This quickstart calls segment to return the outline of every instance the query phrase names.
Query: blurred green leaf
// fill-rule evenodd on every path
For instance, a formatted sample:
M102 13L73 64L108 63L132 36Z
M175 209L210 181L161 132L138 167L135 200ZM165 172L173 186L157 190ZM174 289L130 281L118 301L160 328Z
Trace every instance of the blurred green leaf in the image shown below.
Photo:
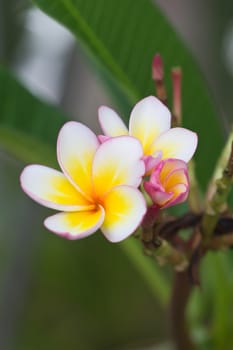
M202 261L200 271L201 269L201 289L195 288L189 306L189 320L192 326L193 335L199 345L200 343L200 349L229 349L233 347L233 343L232 324L233 320L232 311L233 304L232 297L233 289L232 262L232 250L221 252L209 252Z
M169 329L163 326L166 322L166 316L155 301L152 295L138 276L137 272L117 244L111 244L104 239L101 234L96 234L84 240L76 241L68 241L46 232L43 236L44 240L43 249L37 252L37 261L33 268L34 274L31 279L31 286L24 321L20 330L20 343L13 347L18 350L47 350L62 350L68 346L68 350L92 350L134 348L141 343L144 349L143 343L149 339L158 340L165 339Z
M217 120L217 115L206 84L195 62L173 29L157 7L149 0L123 0L113 1L101 0L97 1L89 0L33 0L41 9L71 30L84 45L88 52L92 53L121 91L127 99L130 107L139 99L150 94L154 94L154 88L151 79L151 63L154 53L160 52L165 62L165 66L167 73L172 66L180 65L184 71L183 96L184 125L198 132L199 136L199 146L196 158L198 163L197 169L202 185L205 185L213 169L216 158L219 154L222 143L221 127Z
M11 60L12 56L16 49L18 43L24 30L23 24L24 18L21 8L25 6L24 1L26 0L9 0L7 1L0 1L0 62L6 62Z
M55 107L41 102L22 86L4 67L0 67L0 145L4 147L11 154L25 162L36 162L54 166L56 157L55 148L57 135L60 128L66 120L65 116Z

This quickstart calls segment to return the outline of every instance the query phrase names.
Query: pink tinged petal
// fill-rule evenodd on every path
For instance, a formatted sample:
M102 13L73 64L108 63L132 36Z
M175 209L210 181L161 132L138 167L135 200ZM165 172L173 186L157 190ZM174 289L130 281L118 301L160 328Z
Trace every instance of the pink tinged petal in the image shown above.
M150 174L152 170L156 167L161 160L162 154L162 152L158 152L158 155L156 156L143 156L143 160L145 164L145 169L146 175Z
M137 138L141 141L144 151L144 155L152 155L151 150L152 145L159 135L170 128L171 120L171 115L168 109L160 100L153 96L148 96L150 97L145 98L136 104L131 113L129 125L129 134Z
M111 137L103 135L99 135L97 136L100 143L102 143L106 141Z
M62 173L58 171L45 166L37 165L30 165L25 168L22 173L20 179L21 185L23 189L26 193L30 197L37 202L45 206L50 208L64 211L68 211L87 210L93 208L93 205L79 192L74 188Z
M60 132L58 137L57 148L58 160L61 167L66 176L75 187L80 190L87 199L91 200L92 194L92 178L91 174L92 166L92 162L96 151L99 145L99 142L96 136L89 128L82 124L77 122L67 122L63 127Z
M98 149L95 155L93 163L93 180L96 197L99 198L114 187L120 185L129 185L138 187L141 182L141 179L145 171L145 166L142 159L143 153L141 145L137 139L127 136L122 136L118 137L112 138L102 144Z
M173 195L173 193L171 192L165 192L165 191L162 187L158 186L155 185L148 181L149 182L144 182L144 188L145 190L151 198L153 202L154 203L161 207L165 205L168 201L172 199Z
M162 188L161 181L161 175L160 177L161 172L163 169L164 165L164 161L160 161L162 162L159 162L155 168L154 168L150 178L150 182L155 186L157 187L158 186Z
M173 190L173 187L177 185L178 184L184 184L185 186L189 186L189 180L187 171L183 169L178 169L173 171L168 175L167 176L163 182L163 186L165 187L167 191Z
M163 207L166 208L175 205L180 204L186 200L189 194L189 186L187 186L184 184L177 184L177 185L173 187L173 199L172 199Z
M183 170L187 173L188 172L187 163L181 160L173 158L168 158L170 159L164 159L161 163L163 164L160 175L161 179L165 180L167 176L168 176L174 171L179 170Z
M98 230L102 224L104 219L104 209L100 206L94 210L85 211L77 212L62 213L56 214L47 218L44 223L47 229L63 237L71 240L78 239L89 236Z
M108 193L104 199L103 205L105 210L105 219L101 229L103 233L108 240L112 242L117 242L121 241L126 238L135 231L140 224L146 212L146 204L143 196L140 191L132 187L128 186L118 186Z
M159 178L163 186L166 190L166 191L170 191L170 188L175 184L182 183L189 184L188 171L187 164L184 162L180 160L174 159L170 158L172 159L166 159L162 161L161 162L157 168L156 167L154 171L155 175L159 170ZM153 182L153 175L152 173L151 179Z
M99 113L98 114L101 127L105 135L112 137L124 135L128 135L128 130L122 120L115 111L110 108L105 106L101 106L99 109Z
M173 198L171 201L170 205L172 205L180 203L186 200L188 196L190 186L188 173L186 169L177 169L170 173L170 176L167 176L166 180L164 184L165 187L167 191L172 191L173 193Z
M173 128L161 134L158 138L154 143L152 149L153 153L159 151L163 151L163 159L170 158L176 158L188 162L192 157L196 149L198 140L196 133L184 128Z

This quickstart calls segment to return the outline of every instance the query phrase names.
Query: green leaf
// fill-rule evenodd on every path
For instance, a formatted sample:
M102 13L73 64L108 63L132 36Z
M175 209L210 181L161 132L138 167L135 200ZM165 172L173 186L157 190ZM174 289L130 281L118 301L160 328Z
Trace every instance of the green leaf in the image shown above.
M196 156L198 165L197 169L202 185L206 185L209 178L222 145L222 137L214 106L204 80L196 64L188 51L159 9L148 0L125 0L111 1L101 0L97 1L89 0L33 0L41 9L71 30L82 43L88 52L92 54L105 70L110 78L114 81L115 85L128 101L128 106L132 107L135 102L141 98L150 94L154 94L154 88L151 78L151 63L154 53L160 52L165 62L166 73L168 73L171 67L178 65L182 66L184 79L183 84L183 103L184 125L198 132L199 138L199 147ZM129 108L124 109L128 115Z
M203 297L205 305L205 316L204 323L208 322L211 324L210 331L210 338L212 342L212 349L219 349L232 348L233 344L232 327L232 315L231 311L233 306L232 299L233 286L232 267L232 253L230 250L223 252L209 252L202 262L201 277L202 275Z
M56 162L55 148L57 135L60 128L66 120L63 114L56 108L46 103L42 103L22 86L4 67L0 67L0 145L17 158L25 162L36 162L55 166Z

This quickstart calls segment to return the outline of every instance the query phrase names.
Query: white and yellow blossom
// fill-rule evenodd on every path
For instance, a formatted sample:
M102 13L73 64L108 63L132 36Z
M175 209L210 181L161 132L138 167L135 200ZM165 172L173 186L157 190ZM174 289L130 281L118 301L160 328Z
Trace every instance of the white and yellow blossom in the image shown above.
M155 158L155 166L157 163L157 158L161 156L161 159L174 158L187 162L192 158L197 146L197 137L196 133L182 127L171 128L171 115L168 109L160 100L153 96L149 96L138 102L133 109L130 116L129 125L129 130L126 126L116 112L110 108L102 105L99 109L99 118L100 124L105 136L102 139L104 142L107 138L122 135L129 135L138 139L142 144L145 162L148 172L148 167L153 168L153 158Z
M114 242L121 241L135 231L142 219L146 211L146 205L142 194L137 188L140 184L145 171L145 166L142 160L143 152L140 142L135 138L127 136L112 138L102 144L100 144L95 134L83 124L76 122L69 122L64 125L59 134L57 145L57 156L62 172L40 165L29 165L23 171L20 178L22 188L32 199L45 206L62 212L49 217L44 222L46 227L50 230L69 239L77 239L92 234L100 228L108 240Z

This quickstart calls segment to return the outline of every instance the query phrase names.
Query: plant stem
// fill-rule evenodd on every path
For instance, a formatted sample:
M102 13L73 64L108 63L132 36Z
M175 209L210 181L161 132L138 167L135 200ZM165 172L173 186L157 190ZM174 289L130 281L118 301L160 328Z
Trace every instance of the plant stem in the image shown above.
M188 165L190 182L190 191L188 199L188 201L190 209L192 212L197 214L203 211L203 207L202 202L199 185L196 177L195 168L195 164L194 160L191 160Z
M160 246L157 248L151 251L151 254L157 259L158 263L162 266L168 263L169 263L173 266L176 271L182 271L187 268L188 264L188 261L186 256L175 248L167 241L160 238L158 239L160 242Z
M191 282L187 270L181 272L176 272L175 275L172 294L171 299L171 324L173 337L176 345L176 350L194 350L195 347L191 339L189 334L185 316L186 308L192 288Z
M206 204L205 212L203 216L202 225L202 232L206 243L208 243L220 216L227 208L227 198L230 192L233 182L233 131L230 135L231 144L230 142L230 156L227 164L223 170L221 177L216 180L214 184L214 189L210 193L211 195L209 199ZM225 149L228 151L228 148Z

